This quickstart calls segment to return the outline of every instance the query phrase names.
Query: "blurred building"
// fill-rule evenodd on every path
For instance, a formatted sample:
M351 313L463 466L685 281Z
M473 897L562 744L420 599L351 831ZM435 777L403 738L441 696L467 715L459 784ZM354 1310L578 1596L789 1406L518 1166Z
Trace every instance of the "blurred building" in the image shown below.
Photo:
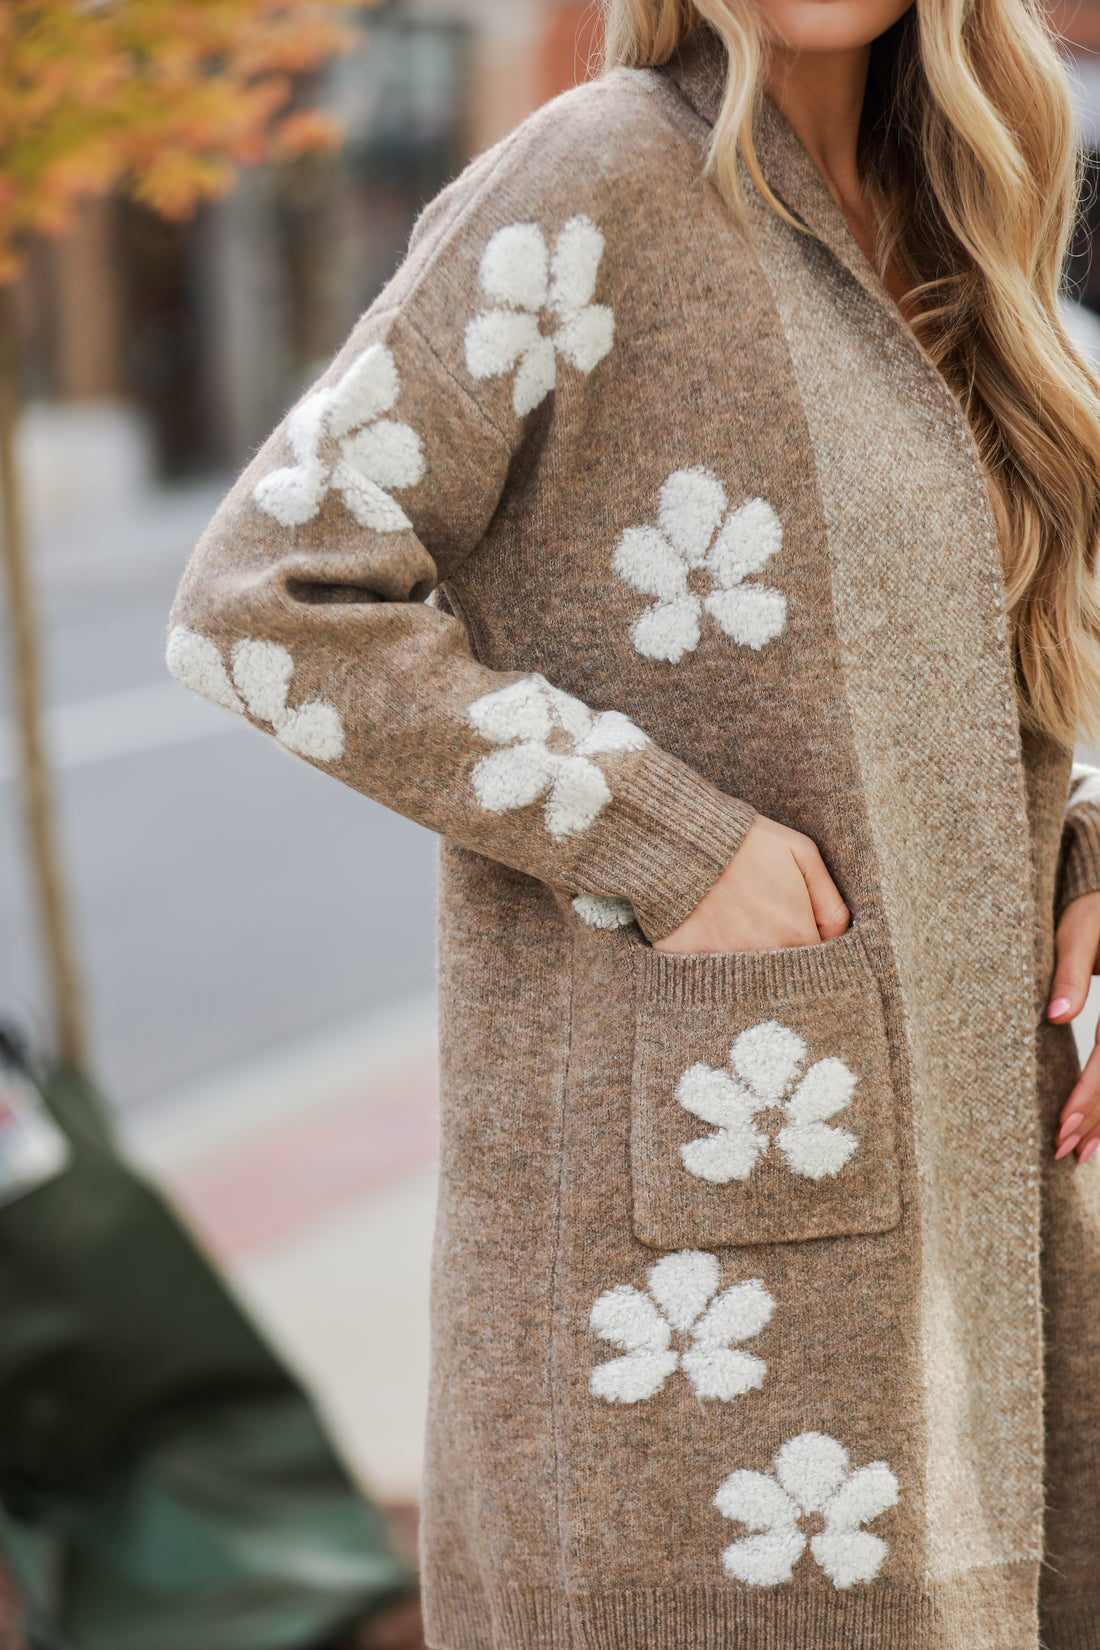
M39 403L124 402L141 409L161 476L231 470L243 462L335 349L399 260L418 209L471 157L494 142L541 102L583 78L596 51L596 6L587 0L386 0L364 11L362 48L331 65L304 93L338 115L347 137L341 154L247 171L230 200L203 210L191 224L173 227L121 199L93 205L65 241L37 247L23 285L29 393ZM1100 221L1100 0L1052 0L1054 20L1072 55L1082 135L1090 160L1090 183L1069 275L1081 301L1100 312L1100 267L1093 267L1091 249Z
M363 11L363 44L303 89L303 96L335 113L346 136L340 154L247 171L229 200L201 211L193 223L172 226L119 198L90 206L64 241L36 246L22 289L29 394L36 402L136 402L152 430L157 467L164 477L240 465L340 343L399 261L417 212L469 159L503 135L539 103L583 78L593 46L595 11L585 0L385 0Z

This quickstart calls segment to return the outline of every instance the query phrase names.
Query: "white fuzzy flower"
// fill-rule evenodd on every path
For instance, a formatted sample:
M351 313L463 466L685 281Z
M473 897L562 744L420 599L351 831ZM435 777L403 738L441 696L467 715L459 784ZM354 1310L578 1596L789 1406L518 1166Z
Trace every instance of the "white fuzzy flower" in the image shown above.
M631 902L619 898L606 896L580 895L571 900L575 911L585 925L600 930L609 931L627 927L636 921L636 914Z
M394 408L401 389L393 354L382 344L374 344L358 357L335 385L314 392L292 413L287 426L288 438L297 463L270 473L253 490L256 506L285 527L300 527L315 516L330 489L337 491L359 525L384 533L410 528L410 518L389 494L417 484L425 473L420 437L408 425L381 416Z
M772 1586L791 1581L795 1565L808 1545L800 1522L809 1515L819 1514L825 1527L808 1541L813 1556L839 1591L876 1578L889 1552L886 1541L861 1529L897 1503L899 1491L896 1475L881 1461L851 1472L848 1451L832 1437L811 1430L787 1441L774 1458L775 1478L755 1471L735 1471L720 1486L713 1504L724 1517L743 1524L752 1533L724 1549L723 1563L729 1577L753 1586Z
M838 1174L858 1147L857 1137L843 1128L829 1126L826 1121L849 1104L857 1079L841 1060L829 1057L812 1064L792 1090L808 1051L802 1037L773 1020L750 1028L738 1036L730 1050L731 1071L696 1063L681 1077L675 1093L682 1107L700 1120L715 1125L717 1133L682 1144L679 1155L690 1174L718 1185L747 1178L770 1143L769 1135L756 1125L757 1112L782 1104L784 1122L776 1134L776 1143L792 1172L816 1180Z
M287 703L294 666L291 654L279 644L249 639L238 640L231 651L232 678L217 645L210 639L183 627L175 627L170 634L166 660L171 674L190 690L239 715L247 714L271 726L276 741L289 750L318 763L337 761L344 754L344 727L338 710L327 701L317 700L292 708Z
M466 330L466 364L473 378L487 379L515 371L513 406L521 419L540 405L556 386L559 355L587 376L605 357L613 346L614 318L611 308L593 303L598 272L605 245L603 234L586 215L572 218L561 231L551 258L543 230L533 222L501 228L491 239L480 262L481 288L494 307L482 311Z
M698 645L704 609L731 640L758 650L783 632L786 621L786 599L778 590L744 580L761 571L782 545L782 527L773 509L763 499L753 499L728 512L729 500L721 481L702 467L676 471L661 489L657 524L626 530L615 552L613 570L634 589L657 600L636 620L631 633L636 650L643 656L675 663ZM702 598L689 587L689 574L701 570L710 581L711 592Z
M468 708L469 721L485 740L502 748L479 760L470 777L480 805L488 812L500 813L523 807L545 798L544 816L550 835L560 840L586 830L610 800L612 794L602 769L588 758L602 753L639 751L648 744L647 736L622 714L613 711L595 715L580 701L552 687L540 676L531 676L481 698Z
M590 1328L600 1338L621 1349L624 1355L597 1366L590 1376L590 1393L609 1402L632 1404L654 1396L678 1367L682 1367L698 1397L730 1400L762 1385L767 1369L762 1359L733 1348L736 1343L755 1337L771 1319L775 1303L759 1279L746 1280L719 1293L720 1267L714 1255L690 1250L664 1256L648 1272L649 1294L624 1284L602 1294L591 1309ZM672 1330L692 1337L689 1347L681 1353L672 1346Z

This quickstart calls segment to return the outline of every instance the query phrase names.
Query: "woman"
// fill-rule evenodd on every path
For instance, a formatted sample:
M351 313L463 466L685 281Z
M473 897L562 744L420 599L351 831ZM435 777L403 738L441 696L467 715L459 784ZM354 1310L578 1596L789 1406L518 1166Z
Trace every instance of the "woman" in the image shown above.
M1100 1647L1100 1461L1091 1403L1100 1327L1093 1291L1100 1202L1094 1172L1072 1169L1100 1140L1100 1075L1079 1077L1072 1036L1100 940L1100 810L1084 778L1067 813L1072 739L1098 708L1100 437L1095 389L1057 322L1056 289L1074 195L1066 87L1049 41L1023 1L765 0L608 0L609 73L542 111L447 190L422 216L407 260L326 375L256 458L219 512L182 583L169 650L175 675L333 775L441 832L443 1140L423 1559L430 1643L448 1650L958 1647Z

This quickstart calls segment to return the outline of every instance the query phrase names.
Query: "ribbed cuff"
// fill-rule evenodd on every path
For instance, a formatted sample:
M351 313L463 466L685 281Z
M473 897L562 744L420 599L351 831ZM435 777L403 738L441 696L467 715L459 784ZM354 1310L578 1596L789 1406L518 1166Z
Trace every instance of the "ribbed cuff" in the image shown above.
M645 752L628 786L621 786L600 820L600 830L591 830L576 868L577 885L582 892L616 896L630 901L645 934L652 942L667 936L687 918L725 870L756 816L745 801L724 795L681 760L652 745Z
M1065 829L1066 845L1058 910L1058 916L1072 900L1087 894L1100 891L1100 804L1085 803L1067 813Z

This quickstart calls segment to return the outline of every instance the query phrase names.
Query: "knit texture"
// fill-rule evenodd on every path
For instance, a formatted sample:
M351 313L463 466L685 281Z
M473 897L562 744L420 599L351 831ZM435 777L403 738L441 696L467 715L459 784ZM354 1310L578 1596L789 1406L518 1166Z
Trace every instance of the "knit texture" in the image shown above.
M1051 1162L1053 1122L1077 1071L1071 1033L1042 1024L1056 910L1100 885L1100 777L1070 773L1069 755L1018 726L998 549L983 473L961 414L857 247L793 132L768 104L758 130L765 175L808 232L783 221L752 190L746 234L703 171L725 71L720 46L704 32L666 71L618 71L553 103L471 168L422 215L406 261L333 364L240 477L194 555L173 612L168 661L177 677L319 768L441 833L442 1145L423 1546L428 1641L442 1650L909 1650L1039 1650L1100 1648L1100 1459L1092 1413L1100 1334L1092 1269L1100 1223L1097 1173ZM813 837L854 916L842 940L760 956L674 957L653 950L713 885L759 811Z

